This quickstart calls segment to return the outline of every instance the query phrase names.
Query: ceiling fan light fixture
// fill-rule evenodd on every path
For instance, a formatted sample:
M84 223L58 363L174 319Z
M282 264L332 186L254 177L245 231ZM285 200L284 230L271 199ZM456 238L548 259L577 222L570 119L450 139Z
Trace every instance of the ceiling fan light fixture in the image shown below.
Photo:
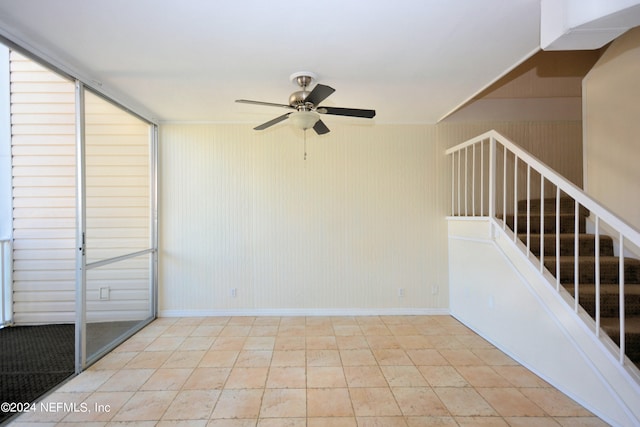
M320 119L320 117L318 113L311 111L297 111L289 114L289 119L293 125L297 128L302 130L306 130L313 127Z

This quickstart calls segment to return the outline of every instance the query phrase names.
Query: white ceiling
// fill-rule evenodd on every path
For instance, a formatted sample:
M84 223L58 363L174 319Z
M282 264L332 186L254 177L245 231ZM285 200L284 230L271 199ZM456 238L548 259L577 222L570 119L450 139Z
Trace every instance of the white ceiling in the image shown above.
M540 43L540 0L330 0L302 2L271 0L0 0L0 34L46 57L60 67L94 84L129 107L157 121L195 121L261 123L283 113L277 108L233 103L238 97L285 104L296 87L288 78L294 72L308 70L315 72L321 83L334 87L337 91L322 104L331 106L376 109L375 123L435 123L538 50ZM330 121L358 120L333 116Z

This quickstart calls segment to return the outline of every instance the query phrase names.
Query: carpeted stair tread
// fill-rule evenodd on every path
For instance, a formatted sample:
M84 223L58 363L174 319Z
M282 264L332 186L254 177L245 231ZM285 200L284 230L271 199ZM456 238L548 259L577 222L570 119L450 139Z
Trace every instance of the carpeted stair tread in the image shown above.
M625 353L629 359L633 361L640 368L640 317L635 318L625 318ZM602 329L618 346L620 343L620 322L618 318L602 318L600 324Z
M566 197L560 197L560 213L574 213L575 210L574 199ZM544 211L547 213L556 213L556 198L544 198ZM532 212L540 212L540 199L530 199L530 208ZM519 200L517 205L519 213L527 210L527 202L525 198L524 200ZM584 206L580 206L579 211L580 215L587 217L589 215L589 211Z
M600 309L602 318L609 317L618 317L620 312L619 309L619 284L600 284ZM629 318L636 317L640 317L640 284L625 284L625 317ZM595 311L596 289L595 284L579 284L579 303L591 316L595 318ZM563 286L573 297L574 293L574 284L563 284Z
M600 280L603 284L619 282L619 258L614 256L600 256ZM579 256L579 283L593 283L595 275L595 256ZM560 283L573 283L574 279L574 256L560 256ZM625 276L625 283L640 283L640 260L632 258L624 258ZM556 271L556 256L546 256L544 259L545 266L554 276Z
M595 255L595 235L591 234L579 234L578 239L579 255ZM559 237L560 239L560 256L569 256L574 255L575 233L561 233ZM556 256L556 233L544 234L544 250L545 256ZM600 256L613 256L613 240L608 236L600 235ZM531 252L538 256L540 252L540 234L530 234L530 248Z
M560 233L573 233L575 229L575 217L573 213L560 213ZM544 216L544 233L555 233L556 229L556 218L555 213L546 213ZM539 212L532 212L529 219L530 221L530 233L539 234L541 229L540 226L540 216ZM526 213L519 213L517 216L517 230L518 234L527 233L527 217ZM580 216L578 221L579 233L584 233L586 230L586 217ZM506 216L507 225L512 229L514 225L514 217L512 214Z

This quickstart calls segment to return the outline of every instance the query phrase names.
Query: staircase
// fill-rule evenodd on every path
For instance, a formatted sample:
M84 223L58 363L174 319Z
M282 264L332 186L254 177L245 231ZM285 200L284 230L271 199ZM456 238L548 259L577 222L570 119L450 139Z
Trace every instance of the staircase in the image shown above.
M556 198L544 199L543 240L544 253L543 262L547 270L556 277L556 270L559 264L560 277L559 282L575 299L575 232L576 226L574 201L569 198L561 198L559 204L559 252L556 251ZM614 255L614 240L608 236L600 235L599 240L600 275L600 327L619 347L620 341L619 257ZM578 303L595 321L596 315L596 235L586 233L586 222L590 212L581 205L578 216ZM625 353L632 362L640 368L640 260L626 257L624 263ZM513 215L506 217L507 225L512 229L516 224L518 238L527 246L527 228L529 228L529 249L539 260L541 245L541 214L540 199L531 199L528 207L526 200L518 201L517 224ZM528 225L526 210L531 212Z

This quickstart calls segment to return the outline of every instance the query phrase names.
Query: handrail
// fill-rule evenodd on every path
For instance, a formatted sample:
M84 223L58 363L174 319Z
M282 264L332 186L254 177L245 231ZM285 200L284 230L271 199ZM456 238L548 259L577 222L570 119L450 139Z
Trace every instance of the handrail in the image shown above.
M13 272L12 261L13 257L12 250L12 240L8 238L0 239L0 328L12 323L12 294Z
M626 242L640 248L640 231L608 210L577 186L550 168L537 158L521 148L495 130L491 130L446 150L445 154L451 157L451 183L452 199L451 214L457 216L469 216L466 209L468 198L472 198L471 206L479 205L476 201L476 157L482 157L488 143L489 161L481 160L479 165L482 178L480 185L481 207L484 201L485 184L488 192L488 209L481 208L481 216L485 214L502 222L503 228L507 229L507 193L513 196L514 242L518 237L517 217L518 213L518 174L519 164L526 167L526 211L526 250L529 254L531 239L531 170L540 175L540 245L539 265L540 271L544 272L544 206L545 183L555 186L556 216L555 232L546 233L556 235L556 278L555 289L560 292L560 198L561 192L574 201L574 299L574 311L579 312L579 301L578 258L579 254L578 233L578 215L580 206L586 208L594 219L595 229L595 267L596 271L595 284L596 288L595 307L596 336L600 336L600 247L599 242L604 223L618 235L611 236L618 240L619 266L618 276L620 299L620 329L619 360L621 364L625 363L624 255ZM507 156L509 152L513 161L513 188L507 188L508 179L507 172ZM502 189L497 182L497 167L502 165ZM502 160L497 157L497 144L503 146ZM470 195L468 189L470 184L468 178L470 167L472 179ZM481 156L476 156L476 148L479 144ZM497 212L497 201L501 203L501 213ZM498 199L498 194L502 190L502 198ZM476 212L474 207L471 216L475 216ZM470 157L473 165L467 165ZM464 197L464 206L461 202L460 197ZM488 179L483 178L488 171Z

